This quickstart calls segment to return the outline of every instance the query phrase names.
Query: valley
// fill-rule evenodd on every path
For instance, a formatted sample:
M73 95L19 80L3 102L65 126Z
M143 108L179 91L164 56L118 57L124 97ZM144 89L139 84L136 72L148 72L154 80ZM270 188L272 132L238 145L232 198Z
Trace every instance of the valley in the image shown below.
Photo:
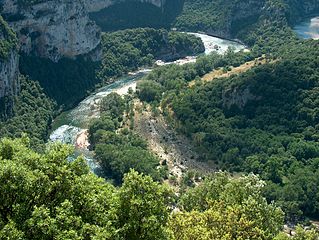
M102 98L113 92L122 95L127 94L129 88L136 91L136 83L140 80L148 73L152 71L151 69L141 69L141 70L119 79L113 83L100 88L81 102L76 107L61 114L53 121L53 130L49 137L52 142L58 141L66 144L70 144L76 147L75 156L83 154L94 172L98 167L94 162L93 153L88 150L89 142L88 144L87 128L92 120L99 117L99 103ZM195 152L185 149L192 149L191 145L185 137L180 136L179 139L173 139L168 135L167 125L162 117L156 120L151 118L151 112L145 112L145 116L136 115L137 119L136 124L136 129L137 133L142 134L143 138L147 140L151 150L163 160L166 160L169 164L169 171L179 179L182 177L182 168L184 173L187 168L198 170L202 172L209 172L211 168L207 168L206 163L197 163L194 159ZM228 47L234 48L235 52L244 48L244 46L230 41L220 39L203 34L198 34L190 33L201 38L205 47L205 55L215 51L221 54L225 53ZM172 62L168 62L165 64L178 64L183 65L194 61L190 58L185 58ZM148 126L152 126L154 132L150 135ZM164 139L170 139L164 146L162 140ZM170 153L165 153L164 149L170 148Z
M85 0L81 1L59 0L0 0L0 239L27 240L31 239L136 240L233 240L237 239L258 240L319 240L319 61L318 22L319 0L128 0Z

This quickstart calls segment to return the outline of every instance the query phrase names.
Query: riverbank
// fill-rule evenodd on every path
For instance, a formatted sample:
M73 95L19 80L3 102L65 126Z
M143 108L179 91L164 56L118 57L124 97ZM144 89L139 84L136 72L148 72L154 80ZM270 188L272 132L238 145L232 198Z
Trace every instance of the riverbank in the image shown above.
M243 45L245 45L246 46L244 42L243 42L239 39L235 39L229 38L222 36L206 32L198 32L199 34L203 34L213 37L225 40L236 43Z
M319 38L319 16L317 15L315 16L307 17L298 24L293 27L293 30L302 38L307 39L311 39L318 40Z
M83 149L87 150L90 144L89 143L88 138L89 134L88 129L84 129L78 133L76 139L75 147L79 149Z
M99 109L98 105L100 100L112 92L115 92L122 96L127 93L129 89L135 90L137 81L143 78L146 74L153 69L139 69L138 71L130 73L124 77L116 79L112 79L113 83L107 85L99 88L94 91L77 105L76 107L59 115L54 121L53 126L54 126L53 131L50 136L50 141L60 141L63 143L71 144L78 148L86 149L88 145L87 138L87 131L90 121L95 118L99 117ZM198 33L188 33L193 34L201 38L205 47L205 54L208 54L216 50L215 45L219 46L218 52L221 54L225 53L228 49L228 47L234 47L236 52L245 48L243 45L221 39ZM170 62L166 64L177 64L181 65L194 62L196 61L196 56L191 57L187 57L174 62ZM86 154L87 150L83 152Z

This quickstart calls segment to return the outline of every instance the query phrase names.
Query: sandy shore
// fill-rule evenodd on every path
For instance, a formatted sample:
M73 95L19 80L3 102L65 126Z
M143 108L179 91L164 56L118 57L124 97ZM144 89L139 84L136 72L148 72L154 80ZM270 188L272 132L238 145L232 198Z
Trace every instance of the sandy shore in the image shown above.
M88 129L85 129L80 132L79 133L76 138L75 147L79 149L88 149L89 145L88 136L89 132L88 134Z

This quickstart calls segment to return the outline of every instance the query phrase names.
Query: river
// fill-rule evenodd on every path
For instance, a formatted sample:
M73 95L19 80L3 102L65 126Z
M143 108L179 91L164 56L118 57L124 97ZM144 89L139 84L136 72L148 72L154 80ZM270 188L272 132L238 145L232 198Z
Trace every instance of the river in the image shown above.
M298 24L294 27L294 31L302 38L307 39L319 39L319 16L317 16L315 17L307 18Z
M50 141L59 141L63 143L74 145L76 147L75 156L84 155L89 165L94 172L97 167L93 159L93 153L88 150L87 145L87 130L89 122L94 118L99 117L99 112L98 105L100 100L112 92L116 92L122 95L126 94L129 88L135 90L137 81L141 79L146 74L152 70L150 69L144 69L130 75L120 78L113 83L98 89L82 101L74 108L59 115L53 122L53 130L50 136ZM216 51L222 55L229 47L231 47L236 51L242 50L246 47L238 43L198 33L188 33L193 34L201 38L205 47L205 54L208 54L214 51ZM195 61L197 57L189 57L166 64L184 64Z

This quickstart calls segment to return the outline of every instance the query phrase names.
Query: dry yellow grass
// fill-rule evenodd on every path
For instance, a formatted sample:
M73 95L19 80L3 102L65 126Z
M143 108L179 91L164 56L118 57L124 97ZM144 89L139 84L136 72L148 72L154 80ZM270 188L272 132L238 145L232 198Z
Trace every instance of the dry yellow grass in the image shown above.
M203 82L208 82L218 78L229 77L233 75L237 75L239 74L247 71L255 66L257 66L261 64L265 64L267 61L265 57L263 55L262 57L254 59L254 60L247 62L237 67L232 67L228 72L224 72L224 70L222 69L217 69L205 75L201 78ZM191 87L195 85L195 81L191 81L189 84L190 88Z

